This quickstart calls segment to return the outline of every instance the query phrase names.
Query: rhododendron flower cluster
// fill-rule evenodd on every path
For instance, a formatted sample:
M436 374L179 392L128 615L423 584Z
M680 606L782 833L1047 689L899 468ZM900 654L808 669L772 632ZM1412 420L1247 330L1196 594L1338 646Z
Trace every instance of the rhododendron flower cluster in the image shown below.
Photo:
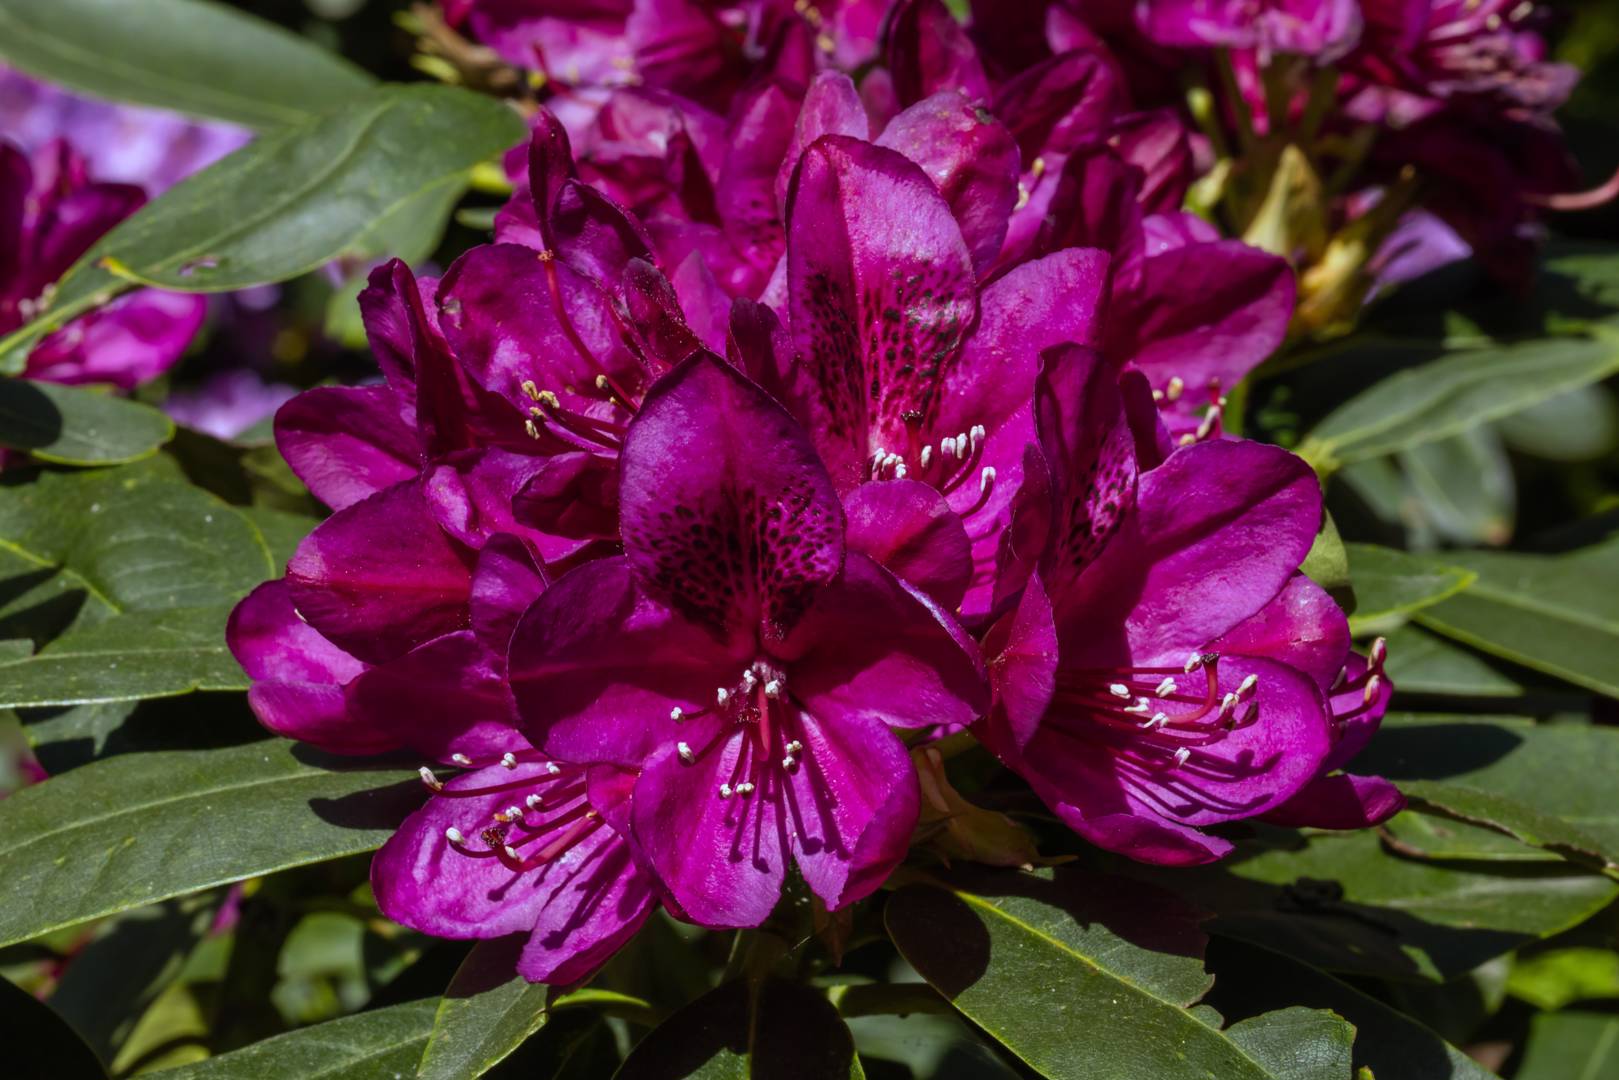
M1322 520L1313 473L1288 452L1226 436L1222 392L1280 344L1294 299L1290 268L1174 209L1186 184L1138 165L1157 122L1099 117L1090 137L1030 136L1065 164L1034 225L1018 133L981 106L988 83L928 92L875 138L849 76L830 69L812 78L770 166L750 171L771 266L757 293L711 271L737 263L722 222L671 250L662 220L632 214L548 111L536 114L518 192L499 217L495 243L471 248L435 281L394 262L377 270L360 301L383 382L306 391L277 413L276 440L289 465L334 512L232 617L229 643L254 682L249 701L271 729L341 753L418 753L429 798L375 858L372 883L384 914L446 938L528 937L518 968L529 979L573 983L599 966L660 903L675 917L709 927L757 927L797 889L834 911L870 895L909 856L924 797L911 750L947 738L981 740L1085 839L1145 863L1212 861L1230 848L1216 827L1250 817L1347 829L1380 822L1403 805L1391 784L1340 772L1375 730L1390 693L1381 647L1356 657L1342 612L1298 570ZM935 13L907 8L925 64L937 61ZM1211 286L1182 303L1175 290L1199 273Z

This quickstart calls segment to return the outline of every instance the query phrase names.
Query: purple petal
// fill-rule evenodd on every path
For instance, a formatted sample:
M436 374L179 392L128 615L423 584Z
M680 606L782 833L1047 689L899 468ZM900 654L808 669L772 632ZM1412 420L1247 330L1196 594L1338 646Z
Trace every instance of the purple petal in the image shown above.
M767 394L717 357L698 355L665 377L649 392L627 436L621 459L621 527L626 557L647 582L668 593L683 612L720 632L777 635L789 628L813 593L836 575L843 562L843 511L807 435Z
M358 301L370 346L387 382L408 409L414 409L416 390L416 332L412 306L405 299L412 291L421 302L420 285L404 262L394 259L374 269L369 276L367 287L359 293Z
M1176 113L1169 109L1160 109L1120 118L1111 126L1108 142L1124 161L1140 169L1145 176L1139 200L1147 214L1173 214L1180 210L1192 181L1196 175L1189 132Z
M1321 495L1315 475L1301 459L1279 448L1245 441L1219 440L1181 448L1140 478L1136 507L1074 586L1056 600L1059 625L1092 628L1072 642L1076 660L1091 666L1108 666L1130 660L1144 664L1180 662L1261 609L1283 588L1308 552L1320 523ZM1119 627L1117 633L1097 634L1095 627Z
M806 711L830 723L855 715L896 727L911 728L933 725L961 727L972 723L989 705L988 685L976 648L949 616L928 605L867 556L851 552L840 580L818 593L814 603L774 654L786 664L788 689Z
M515 535L497 535L492 537L479 553L473 575L469 603L469 614L472 630L484 647L497 655L503 663L518 621L543 591L548 582L544 572L535 563L526 546Z
M61 330L46 337L28 354L25 375L58 383L106 383L128 390L159 377L178 361L204 322L207 306L204 297L142 288L70 323Z
M932 409L939 391L938 377L976 315L972 261L948 205L917 166L895 152L840 136L825 136L806 151L794 182L789 213L788 285L792 335L804 362L792 404L811 429L840 490L848 490L863 480L867 464L877 447L907 447L910 435L903 414Z
M546 464L546 459L495 449L459 454L430 466L422 472L422 493L435 520L455 540L475 550L482 547L494 534L513 533L537 542L539 538L516 522L513 512L513 499Z
M401 418L399 398L389 386L319 387L297 395L276 412L274 427L277 449L315 497L338 511L386 488L413 478L421 467L421 452L414 427Z
M1008 219L1017 200L1020 165L1019 151L1009 132L999 121L959 92L944 91L918 102L892 119L876 144L899 151L922 168L948 203L972 255L975 272L983 272L997 257L1006 233Z
M962 25L940 0L900 0L891 10L887 28L887 64L899 102L909 105L942 91L958 91L974 101L988 100L990 84L974 46Z
M393 732L395 743L446 765L454 753L497 758L514 742L515 708L504 678L503 658L484 647L470 630L446 635L415 648L402 657L370 668L347 684L346 695L349 712L364 727Z
M1340 773L1336 773L1315 779L1284 804L1264 815L1267 822L1288 827L1352 830L1372 827L1381 824L1405 808L1406 799L1391 782L1380 777L1366 777Z
M1032 739L1054 695L1059 656L1059 649L1051 605L1042 582L1037 574L1028 580L1015 610L1004 616L985 638L984 647L993 687L993 707L980 729L991 748L1005 756L1010 748L1013 756Z
M512 497L512 512L545 563L559 562L580 552L592 543L618 541L618 466L614 459L583 452L557 454L539 462L529 481Z
M965 526L933 487L915 480L869 481L844 497L848 549L868 556L951 611L960 604L972 575L971 547Z
M799 113L801 93L767 80L742 94L733 107L728 136L730 147L717 185L717 204L728 241L754 266L762 269L774 263L782 250L784 237L776 190L776 176L794 140L794 122Z
M1025 69L1001 86L997 92L992 111L1008 126L1022 151L1025 163L1032 163L1039 154L1067 153L1092 140L1123 111L1124 88L1112 61L1101 51L1075 51L1060 54Z
M785 218L790 180L804 151L824 134L841 134L864 140L870 135L870 124L865 107L851 78L841 71L827 70L818 73L807 91L794 126L793 136L777 172L775 190L778 208Z
M624 558L594 560L564 575L547 589L518 624L509 652L509 677L525 727L548 752L568 761L613 763L636 769L654 749L672 743L684 729L670 717L673 707L695 714L713 705L716 688L731 684L753 658L753 642L732 649L649 593Z
M470 574L465 554L447 538L429 512L418 484L408 483L391 487L338 511L306 537L289 563L286 581L298 613L323 636L363 660L376 664L392 659L433 638L466 627Z
M1279 594L1263 609L1210 644L1210 651L1264 657L1281 662L1311 677L1324 693L1344 669L1351 642L1348 620L1335 601L1324 590L1302 574L1294 574Z

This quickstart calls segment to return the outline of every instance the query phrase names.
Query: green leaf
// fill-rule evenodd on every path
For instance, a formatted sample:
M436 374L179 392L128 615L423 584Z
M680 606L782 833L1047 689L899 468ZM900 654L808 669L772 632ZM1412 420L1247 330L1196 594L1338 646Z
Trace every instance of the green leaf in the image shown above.
M334 103L364 92L373 82L367 74L340 57L296 35L223 4L196 0L69 0L0 0L0 57L25 72L96 97L144 104L262 129L297 122Z
M27 452L42 461L70 465L108 465L135 461L153 454L176 433L174 424L165 414L151 407L106 394L45 382L0 378L0 447Z
M1607 385L1598 384L1585 387L1557 396L1505 419L1498 426L1501 436L1515 450L1551 461L1571 463L1596 460L1619 446L1619 403Z
M1355 611L1350 620L1351 629L1357 636L1387 627L1404 616L1445 599L1468 587L1476 577L1472 572L1438 565L1433 562L1390 548L1366 544L1346 544L1356 601Z
M1282 1080L1312 1080L1321 1077L1350 1075L1355 1030L1353 1026L1331 1012L1295 1006L1248 1019L1233 1025L1226 1032L1227 1036L1270 1075Z
M164 1080L262 1080L266 1077L296 1077L300 1080L392 1080L412 1074L432 1027L435 1001L425 1000L379 1009L293 1031L205 1061L147 1075Z
M1500 546L1510 539L1515 528L1517 493L1512 464L1499 437L1491 426L1478 426L1446 439L1426 443L1397 455L1408 490L1402 503L1415 521L1413 527L1451 544Z
M1306 576L1343 603L1353 599L1348 552L1331 515L1324 512L1321 527L1300 569Z
M150 285L190 292L223 291L288 280L343 256L362 261L390 254L400 243L401 229L463 187L473 167L522 139L525 128L516 113L494 100L450 87L412 85L381 87L333 111L269 134L168 191L109 232L64 275L45 314L0 342L0 359L18 367L24 351L42 334L136 286Z
M5 1046L5 1061L8 1074L20 1077L49 1077L64 1080L99 1080L107 1075L98 1058L65 1020L41 1001L4 978L0 978L0 1036Z
M1240 1033L1222 1032L1188 1009L1212 984L1202 966L1203 937L1196 912L1169 894L1131 881L1061 871L974 876L972 886L915 883L900 890L887 903L884 920L898 950L927 981L979 1027L1043 1076L1063 1080L1102 1076L1162 1080L1348 1079L1347 1026L1323 1016L1299 1025L1297 1016L1262 1022ZM1277 1063L1277 1040L1292 1041L1291 1060L1305 1069Z
M317 519L298 514L262 507L246 507L238 511L257 528L261 537L271 553L272 563L279 572L283 572L302 540L321 522Z
M1375 833L1369 831L1313 836L1263 831L1271 846L1245 845L1230 864L1175 872L1142 872L1156 881L1172 885L1218 914L1210 931L1272 948L1327 970L1405 980L1444 981L1529 942L1573 928L1619 897L1619 884L1604 876L1562 863L1441 862L1407 858L1386 850Z
M280 741L266 741L219 750L154 752L119 756L93 763L20 792L0 803L0 880L6 881L8 902L0 909L0 945L21 941L58 928L223 883L377 848L422 797L417 782L398 782L398 768L359 764Z
M1523 684L1500 671L1496 662L1410 623L1391 630L1387 636L1388 656L1385 668L1394 685L1403 692L1445 695L1459 697L1503 698L1520 697L1526 692Z
M1556 862L1560 857L1556 853L1527 845L1496 829L1475 825L1446 816L1407 810L1384 823L1381 828L1391 847L1400 854L1431 860L1446 861L1462 860L1516 862Z
M1610 867L1619 866L1619 802L1612 797L1612 777L1619 772L1619 732L1611 728L1569 724L1548 725L1513 719L1471 720L1449 717L1394 716L1387 718L1377 738L1352 765L1353 770L1388 776L1420 804L1468 822L1489 827L1532 845L1588 857Z
M1619 346L1604 337L1555 339L1460 352L1389 377L1347 402L1321 421L1300 446L1299 452L1323 474L1362 460L1403 451L1449 437L1619 372Z
M525 981L514 970L523 941L520 937L481 942L475 945L457 972L438 1007L433 1029L417 1075L424 1080L472 1080L497 1065L546 1024L548 986Z
M1619 538L1568 555L1551 556L1496 552L1460 552L1447 555L1444 561L1478 573L1478 579L1463 593L1414 615L1421 625L1470 646L1611 697L1619 697L1619 615Z
M1535 1016L1532 1022L1525 1056L1514 1080L1609 1080L1619 1072L1619 1016L1593 1013L1552 1013Z
M818 993L805 985L771 980L759 987L757 998L751 1000L747 983L734 981L723 985L677 1012L638 1044L615 1075L615 1080L861 1080L865 1075L855 1053L852 1036L832 1005Z
M1217 939L1211 943L1210 961L1218 977L1210 999L1234 1017L1300 1005L1313 1009L1330 1009L1355 1026L1356 1034L1353 1050L1355 1069L1369 1068L1377 1080L1498 1080L1490 1073L1423 1025L1379 1001L1318 970L1257 945Z
M1520 958L1514 964L1507 983L1508 992L1542 1010L1555 1011L1582 1000L1619 999L1619 952L1592 947L1571 947L1551 950Z

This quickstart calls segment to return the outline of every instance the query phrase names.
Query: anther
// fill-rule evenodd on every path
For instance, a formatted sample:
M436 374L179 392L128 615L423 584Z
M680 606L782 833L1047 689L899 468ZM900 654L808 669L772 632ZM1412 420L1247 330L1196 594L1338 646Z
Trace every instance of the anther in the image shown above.
M1178 376L1172 376L1169 380L1165 389L1164 396L1168 401L1173 402L1177 401L1183 394L1185 387L1183 379Z
M776 699L781 696L783 689L782 681L778 679L770 679L765 682L763 689L764 693L767 698Z
M678 706L671 709L669 714L671 721L678 723L684 719L684 710Z
M1387 654L1387 642L1385 637L1378 637L1372 643L1370 649L1370 663L1373 669L1380 670L1386 660Z
M1169 719L1168 714L1160 711L1154 714L1142 727L1149 729L1153 727L1162 725L1167 723Z
M465 753L455 753L451 755L451 760L454 764L465 767L472 766L472 761Z
M970 446L973 453L978 453L987 437L987 431L984 425L979 424L972 427L970 431Z
M716 689L716 701L718 706L722 708L726 707L730 698L730 691L723 687Z
M1144 697L1137 699L1135 704L1124 707L1122 711L1129 713L1139 713L1144 714L1148 712L1151 707L1148 699Z
M793 740L786 745L785 749L788 754L799 754L803 749L803 744L797 740Z
M1112 683L1109 688L1109 692L1113 695L1120 698L1127 699L1131 697L1131 692L1128 686L1122 683Z
M515 770L518 764L518 760L513 752L507 752L502 757L500 761L500 765L509 770Z
M1369 704L1375 700L1381 690L1382 684L1382 680L1381 676L1377 674L1373 674L1368 680L1365 686L1363 697L1363 703Z
M518 851L510 845L503 845L503 852L508 860L517 861L521 861L521 857Z
M894 466L894 480L902 480L906 478L908 474L907 468L902 460Z
M419 774L424 785L434 792L438 792L443 790L443 784L437 778L430 768L422 765L419 769Z
M532 400L536 401L540 401L540 392L536 384L531 380L525 380L520 384L522 392Z
M722 783L719 789L719 794L722 799L728 799L732 797L733 793L733 789L729 783Z
M1257 687L1259 679L1257 674L1249 674L1240 684L1237 691L1240 700L1244 700L1252 695Z
M540 438L540 433L535 423L532 419L525 419L524 424L525 431L530 438L537 440Z
M933 453L933 446L927 445L921 449L920 456L920 467L925 471L929 468Z
M552 776L560 775L562 768L557 762L547 762L546 767L547 773Z
M986 466L981 470L980 483L980 491L981 495L987 495L996 480L996 469L992 466Z
M1196 436L1191 433L1186 433L1179 437L1177 445L1183 447L1194 445L1198 441Z
M782 766L785 770L790 771L795 770L798 760L789 754L782 759Z
M1228 692L1223 698L1219 709L1218 718L1222 720L1229 719L1233 714L1236 707L1241 700L1235 692Z
M694 763L695 757L688 743L684 741L677 742L677 753L682 762L689 764Z
M1211 407L1204 417L1196 431L1196 440L1202 440L1209 438L1221 421L1223 413L1223 407L1217 403Z
M543 799L537 794L530 793L525 800L525 804L529 810L538 811L543 805Z
M735 791L737 794L746 796L752 793L755 789L755 785L750 781L746 781L736 786Z
M1175 752L1173 759L1176 766L1183 766L1189 759L1191 755L1191 750L1186 747L1182 747Z
M553 391L547 390L542 390L535 396L535 400L552 409L560 409L560 401L557 395Z
M947 436L941 440L939 445L941 456L948 458L953 458L957 456L957 450L954 437Z
M452 844L458 845L464 843L464 835L456 828L452 826L445 829L445 838Z
M1160 698L1175 692L1178 688L1177 684L1172 677L1165 677L1155 688L1154 695Z

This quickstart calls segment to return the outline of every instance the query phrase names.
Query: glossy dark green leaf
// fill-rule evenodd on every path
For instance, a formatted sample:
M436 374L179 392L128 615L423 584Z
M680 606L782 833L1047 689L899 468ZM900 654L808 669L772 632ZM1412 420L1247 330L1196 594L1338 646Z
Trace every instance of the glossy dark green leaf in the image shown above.
M1408 493L1403 503L1415 525L1414 536L1430 546L1436 541L1454 545L1477 546L1501 546L1511 539L1516 525L1517 489L1511 461L1492 425L1481 425L1445 439L1424 443L1397 455Z
M1501 670L1499 662L1414 625L1406 624L1387 633L1388 657L1385 668L1396 687L1404 692L1464 697L1503 698L1521 697L1525 691L1524 685Z
M175 434L174 422L154 408L104 393L32 380L0 378L0 447L27 452L43 462L84 466L117 464L135 461L153 454Z
M522 946L522 937L478 942L458 970L439 1005L432 1032L418 1074L424 1080L472 1080L497 1065L546 1024L549 987L528 982L516 974L515 965Z
M1619 404L1609 386L1597 384L1565 393L1502 420L1497 427L1503 439L1515 450L1548 460L1560 462L1580 462L1598 459L1619 446Z
M1525 944L1567 930L1602 910L1619 894L1619 885L1606 876L1564 863L1442 862L1406 857L1386 848L1374 831L1307 837L1267 833L1269 846L1249 845L1224 865L1152 875L1217 913L1211 931L1270 947L1326 970L1404 980L1444 981Z
M0 907L0 945L27 939L57 928L243 878L374 849L421 799L420 784L400 780L402 770L337 759L283 741L265 741L218 750L170 751L124 755L93 763L25 790L0 803L0 877L7 885L7 903Z
M145 104L262 129L297 121L365 90L373 83L369 76L340 57L278 27L208 0L51 0L0 0L0 54L11 66L96 97Z
M140 284L196 292L226 291L290 279L343 256L362 261L391 254L428 206L442 207L447 192L462 190L473 166L521 140L525 131L516 113L494 100L454 88L413 84L375 89L335 110L271 133L165 193L104 236L59 282L51 306L39 319L0 342L0 360L17 369L24 351L42 334Z
M19 1077L48 1077L63 1080L102 1080L107 1073L96 1055L63 1018L42 1002L4 978L0 978L0 1038L4 1045L4 1066L7 1074Z
M293 1031L205 1061L148 1075L165 1080L263 1080L268 1077L296 1077L300 1080L394 1080L412 1075L432 1027L435 1001L425 1000L375 1010Z
M1101 1076L1163 1080L1246 1080L1269 1077L1348 1080L1347 1028L1328 1016L1286 1016L1223 1032L1189 1009L1212 984L1201 963L1205 942L1196 911L1170 895L1132 881L1062 872L975 877L971 890L958 884L914 884L891 896L884 911L888 932L903 956L935 988L984 1031L1043 1076L1063 1080Z
M1356 1069L1369 1068L1376 1080L1498 1080L1495 1076L1423 1025L1383 1003L1316 969L1259 946L1217 938L1211 943L1209 958L1217 976L1210 1000L1235 1017L1298 1006L1332 1011L1355 1026L1353 1062Z
M1597 865L1619 866L1619 801L1613 797L1612 777L1619 773L1619 731L1606 727L1566 724L1543 724L1511 719L1474 720L1448 717L1401 716L1388 717L1379 735L1354 764L1354 769L1388 775L1418 802L1468 822L1493 828L1525 843L1594 860Z
M1536 1016L1532 1022L1524 1060L1515 1076L1515 1080L1609 1080L1619 1074L1619 1016L1597 1013L1559 1012Z
M1580 1001L1619 1000L1619 952L1606 948L1575 946L1545 951L1518 958L1513 965L1506 987L1510 994L1543 1010L1556 1011Z
M278 573L282 573L302 540L319 524L319 520L303 515L262 507L247 507L238 511L255 526L271 554L272 563Z
M1324 474L1358 461L1406 450L1456 434L1619 372L1619 344L1599 337L1554 339L1459 352L1386 378L1338 408L1312 430L1298 451Z
M1300 568L1311 580L1336 597L1349 598L1352 585L1348 553L1331 514L1324 514L1321 527L1306 558Z
M631 1051L614 1080L863 1080L864 1075L847 1027L826 998L808 986L772 980L760 986L757 999L751 1000L746 982L728 982L677 1012L645 1038Z
M1399 854L1430 860L1447 861L1556 862L1561 857L1555 853L1518 841L1498 830L1431 813L1409 810L1396 815L1381 827L1387 841Z
M1460 552L1446 555L1444 561L1476 572L1480 576L1466 591L1414 616L1423 626L1475 648L1609 696L1619 697L1619 667L1613 660L1619 653L1619 540L1612 540L1568 555L1552 556L1497 552Z
M1465 589L1477 576L1468 571L1436 565L1433 561L1416 557L1395 549L1366 544L1347 544L1346 548L1356 601L1351 620L1351 630L1359 635L1387 627L1413 612L1436 603Z

